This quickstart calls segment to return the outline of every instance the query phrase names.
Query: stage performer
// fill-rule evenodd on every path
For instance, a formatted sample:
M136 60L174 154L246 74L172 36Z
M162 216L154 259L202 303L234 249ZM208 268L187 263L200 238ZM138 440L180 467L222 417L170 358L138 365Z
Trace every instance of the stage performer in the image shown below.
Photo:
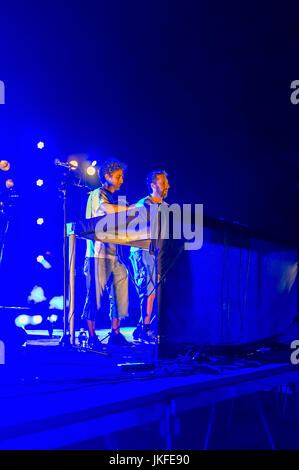
M151 328L151 320L156 292L155 291L156 274L155 267L155 255L148 250L140 248L131 247L130 256L134 272L135 283L139 297L141 314L139 323L133 333L133 338L151 343L155 342L156 335ZM163 169L149 173L146 179L149 195L138 201L136 207L144 206L147 212L148 224L150 224L150 206L154 204L159 207L162 204L167 204L164 200L167 196L170 187L167 174Z
M108 345L121 345L119 346L131 345L120 332L120 320L128 316L128 275L126 267L120 260L118 254L117 245L98 241L87 240L87 246L84 270L87 282L87 294L83 314L83 318L87 320L89 335L88 345L93 349L100 349L102 346L95 332L95 322L96 316L101 306L102 298L105 288L109 289L110 306L111 332L108 341ZM123 182L124 172L126 165L115 159L111 159L104 162L99 170L99 175L101 186L90 193L88 200L86 210L86 218L101 216L111 213L123 211L128 209L128 207L115 204L114 193L119 190Z

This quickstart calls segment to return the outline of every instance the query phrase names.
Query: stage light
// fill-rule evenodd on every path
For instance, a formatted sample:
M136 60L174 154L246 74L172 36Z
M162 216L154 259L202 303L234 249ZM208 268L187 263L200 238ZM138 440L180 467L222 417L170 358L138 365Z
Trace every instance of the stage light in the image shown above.
M95 165L96 167L97 162L98 161L93 161L91 165L94 167Z
M49 262L45 260L45 258L41 255L37 257L37 261L41 264L42 264L45 269L50 269L52 267Z
M39 149L43 149L45 145L44 146L44 142L40 141L39 143L38 141L37 148Z
M8 161L4 160L0 160L0 169L4 171L8 171L10 168L10 163Z
M30 319L31 321L29 322L33 325L37 325L41 323L42 323L43 319L41 315L35 315Z
M19 315L19 316L15 318L15 322L16 326L21 327L23 327L29 324L30 324L30 317L27 315Z
M27 299L29 301L27 302L33 301L35 304L47 300L44 294L43 288L39 286L34 286L34 287L31 292ZM39 258L43 259L42 255L37 258L37 261L41 262L39 260L38 258Z
M5 185L7 189L9 189L13 187L14 185L14 183L12 179L8 179L7 181L6 179Z
M72 170L73 168L73 170L78 168L78 164L79 165L77 160L72 160L68 162L71 168Z
M56 296L52 298L49 303L49 307L50 309L54 309L63 310L64 306L63 303L63 296Z
M38 218L37 220L37 224L40 225L42 225L44 223L44 219L42 218Z
M88 168L87 166L86 173L90 176L96 175L95 174L96 172L96 168L95 170L94 166L89 166Z
M40 187L41 186L42 186L44 182L43 181L42 179L38 179L36 182L36 185Z
M57 321L58 317L57 315L53 314L47 319L52 323L55 323Z

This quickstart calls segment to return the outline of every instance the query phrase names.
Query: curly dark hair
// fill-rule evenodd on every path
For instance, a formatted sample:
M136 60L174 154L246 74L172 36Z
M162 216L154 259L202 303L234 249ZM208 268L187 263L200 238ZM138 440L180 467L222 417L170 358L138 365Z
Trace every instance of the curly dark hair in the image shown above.
M106 180L104 175L108 174L110 176L113 172L122 169L123 171L128 167L123 163L122 163L116 159L110 159L105 161L104 161L99 169L99 178L101 183L104 184Z
M155 170L157 171L153 171L148 174L146 180L147 186L150 193L152 192L152 188L151 185L152 183L156 183L157 177L161 175L165 175L167 177L168 175L166 171L164 170Z

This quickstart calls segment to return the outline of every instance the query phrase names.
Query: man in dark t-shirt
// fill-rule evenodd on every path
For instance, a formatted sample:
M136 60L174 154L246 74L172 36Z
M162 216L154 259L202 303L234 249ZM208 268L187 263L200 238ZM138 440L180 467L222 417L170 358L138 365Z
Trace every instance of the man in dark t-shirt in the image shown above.
M151 320L156 292L156 275L155 256L147 250L142 248L132 247L130 251L131 255L130 258L133 266L135 283L140 302L140 310L141 314L139 323L133 333L133 339L151 343L155 342L156 338L155 332L151 329ZM156 205L156 211L163 205L169 206L164 200L167 196L170 187L167 173L163 170L157 170L150 173L147 177L147 183L149 195L137 202L136 207L145 207L147 214L149 224L150 212L150 208Z

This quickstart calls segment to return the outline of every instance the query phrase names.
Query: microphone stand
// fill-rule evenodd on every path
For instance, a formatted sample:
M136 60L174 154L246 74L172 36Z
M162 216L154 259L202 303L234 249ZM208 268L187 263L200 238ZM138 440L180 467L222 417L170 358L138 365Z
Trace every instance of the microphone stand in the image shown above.
M64 179L61 184L61 186L58 190L62 193L63 203L63 227L64 225L63 234L63 271L64 269L63 278L63 335L60 340L59 344L64 347L70 346L70 335L67 329L67 316L66 307L67 285L67 265L66 267L67 259L66 251L67 249L67 243L66 220L66 214L67 210L66 206L67 196L67 191L69 180L69 173L64 173Z

